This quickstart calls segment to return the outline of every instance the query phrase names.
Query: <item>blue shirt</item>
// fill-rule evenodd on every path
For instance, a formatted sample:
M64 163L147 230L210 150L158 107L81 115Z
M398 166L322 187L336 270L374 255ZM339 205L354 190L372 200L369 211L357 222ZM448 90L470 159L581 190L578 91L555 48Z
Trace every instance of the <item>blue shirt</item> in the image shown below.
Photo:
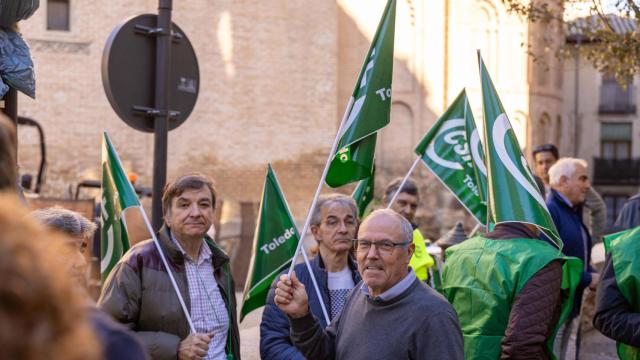
M390 288L375 298L377 299L387 301L391 300L403 293L413 283L416 278L415 272L410 267L408 273L401 281L400 281ZM360 289L363 293L369 297L371 297L369 291L368 286L363 282Z

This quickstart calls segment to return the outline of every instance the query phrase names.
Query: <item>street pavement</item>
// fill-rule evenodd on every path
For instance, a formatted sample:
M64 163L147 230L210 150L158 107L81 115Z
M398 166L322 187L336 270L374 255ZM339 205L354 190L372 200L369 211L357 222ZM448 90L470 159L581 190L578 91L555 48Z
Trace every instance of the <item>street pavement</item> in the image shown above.
M260 359L259 347L260 329L259 328L262 316L263 308L259 308L248 314L240 324L239 326L240 330L241 356L243 360L256 360ZM237 291L236 295L238 307L240 307L242 303L242 293Z

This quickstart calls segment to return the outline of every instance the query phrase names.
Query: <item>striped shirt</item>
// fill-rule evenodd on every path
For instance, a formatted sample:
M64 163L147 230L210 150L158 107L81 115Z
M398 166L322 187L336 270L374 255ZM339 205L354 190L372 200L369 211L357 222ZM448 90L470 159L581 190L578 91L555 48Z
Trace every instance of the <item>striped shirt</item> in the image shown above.
M185 258L185 265L190 301L190 314L196 330L199 333L214 332L213 338L209 345L208 353L204 360L226 359L225 349L229 324L229 318L226 306L221 294L214 275L212 260L213 255L210 249L203 240L197 261L194 261L184 250L172 233L171 239Z

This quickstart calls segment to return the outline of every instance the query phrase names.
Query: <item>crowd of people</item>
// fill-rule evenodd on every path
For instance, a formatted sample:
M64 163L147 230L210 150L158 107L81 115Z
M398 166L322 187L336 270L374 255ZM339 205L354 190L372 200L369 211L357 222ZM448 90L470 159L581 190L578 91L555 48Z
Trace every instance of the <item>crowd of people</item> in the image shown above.
M579 355L581 302L586 288L598 292L594 328L620 343L619 354L622 359L633 359L640 354L640 304L639 263L635 258L637 243L622 240L610 246L601 276L591 263L591 245L603 239L606 207L589 182L587 162L573 158L561 158L556 147L548 143L534 148L535 174L562 242L562 252L533 225L521 222L502 223L470 238L428 244L414 220L421 198L415 181L393 180L384 191L384 209L379 209L360 220L356 203L349 195L333 194L321 197L312 213L310 232L316 243L309 266L297 264L289 277L285 271L273 281L260 324L260 356L265 359L577 359ZM97 226L78 213L61 208L40 209L29 213L16 188L15 129L12 123L0 115L0 348L5 359L73 359L241 359L234 281L228 256L207 233L212 226L218 195L209 177L188 173L167 184L162 197L164 223L155 240L142 241L130 248L105 280L97 304L88 294L85 252ZM618 231L640 226L640 195L627 202L615 225ZM574 287L568 269L579 258ZM441 251L428 250L440 243ZM315 278L319 291L313 291Z

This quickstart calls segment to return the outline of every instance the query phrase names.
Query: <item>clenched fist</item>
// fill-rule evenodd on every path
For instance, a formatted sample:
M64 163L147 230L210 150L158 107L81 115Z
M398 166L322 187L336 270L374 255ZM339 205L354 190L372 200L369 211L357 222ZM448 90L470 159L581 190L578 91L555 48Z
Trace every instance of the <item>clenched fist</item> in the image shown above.
M191 334L181 341L178 351L178 360L200 360L204 358L207 354L211 340L212 340L214 335L213 331L208 333L195 333Z
M305 316L309 313L308 296L305 287L298 279L294 271L290 278L286 275L281 275L276 287L274 301L277 306L291 318L297 318Z

